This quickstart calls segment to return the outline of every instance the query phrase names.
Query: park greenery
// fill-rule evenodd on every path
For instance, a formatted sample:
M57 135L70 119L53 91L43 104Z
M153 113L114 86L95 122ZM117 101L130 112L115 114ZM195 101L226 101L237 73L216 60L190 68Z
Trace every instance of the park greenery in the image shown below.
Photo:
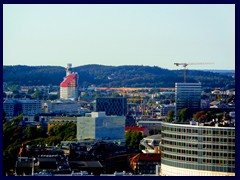
M12 168L14 167L9 167L9 165L14 165L16 160L17 160L17 156L21 146L25 144L30 145L56 145L60 143L60 141L68 141L76 140L76 124L70 122L63 125L58 126L54 126L48 131L40 126L32 126L34 125L25 126L21 124L23 115L22 114L17 117L10 120L4 122L3 127L3 154L4 168Z

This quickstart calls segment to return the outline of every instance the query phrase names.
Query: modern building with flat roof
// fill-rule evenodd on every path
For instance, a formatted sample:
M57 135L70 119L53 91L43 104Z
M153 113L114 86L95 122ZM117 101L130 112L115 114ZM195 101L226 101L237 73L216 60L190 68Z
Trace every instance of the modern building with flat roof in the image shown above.
M107 116L111 115L124 116L126 116L127 112L127 98L117 97L113 97L115 98L108 97L110 98L96 98L96 111L98 112L105 111Z
M222 127L208 126L198 125L174 124L170 123L162 122L162 128L161 132L162 138L160 147L161 149L161 168L160 175L163 176L235 176L235 127Z
M197 111L200 109L201 99L201 83L175 83L175 100L176 104L175 113L177 114L178 111L184 108L189 108L193 110L193 111Z
M12 118L21 114L22 113L25 115L34 115L42 112L42 110L41 106L42 102L41 100L23 99L6 99L3 103L3 109L6 114L6 117Z
M94 140L103 139L114 139L118 140L121 139L125 139L125 116L106 116L105 112L93 112L89 114L90 116L81 117L77 117L77 138L78 140L91 139L96 139Z
M56 113L73 114L77 114L78 112L79 106L80 108L80 103L76 102L78 101L74 101L67 99L58 99L60 100L50 101L45 101L43 104L43 108L44 112L52 113Z

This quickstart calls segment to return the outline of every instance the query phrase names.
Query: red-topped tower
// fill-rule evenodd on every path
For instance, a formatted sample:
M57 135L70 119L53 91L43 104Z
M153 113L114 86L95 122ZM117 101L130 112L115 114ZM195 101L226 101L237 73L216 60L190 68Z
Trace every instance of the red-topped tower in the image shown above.
M65 79L61 82L60 87L60 98L63 99L68 99L77 100L78 96L78 76L77 72L71 72L71 70L72 64L68 63L66 69L66 77L63 78Z

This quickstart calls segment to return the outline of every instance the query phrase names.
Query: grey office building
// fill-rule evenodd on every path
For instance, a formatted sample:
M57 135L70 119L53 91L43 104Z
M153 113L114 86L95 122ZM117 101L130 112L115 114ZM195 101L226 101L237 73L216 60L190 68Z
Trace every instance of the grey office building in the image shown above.
M200 109L201 95L201 83L175 83L175 97L176 107L175 111L176 113L180 110L184 108L188 108L192 110L194 112L198 111Z
M99 112L105 112L107 116L113 115L120 116L125 116L127 113L127 98L117 97L113 98L96 98L96 111Z
M93 140L101 139L122 140L126 139L125 138L125 116L106 116L105 112L91 112L91 114L86 114L86 116L84 117L77 117L77 139L80 141L86 139L95 139Z

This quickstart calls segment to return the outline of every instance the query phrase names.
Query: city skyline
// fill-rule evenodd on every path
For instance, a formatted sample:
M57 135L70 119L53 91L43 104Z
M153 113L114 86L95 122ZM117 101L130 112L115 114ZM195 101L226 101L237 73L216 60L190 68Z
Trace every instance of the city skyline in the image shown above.
M157 66L169 69L182 69L182 67L175 66L174 63L211 63L213 64L189 66L188 69L222 69L231 70L235 69L235 4L203 4L199 5L189 4L178 4L174 5L168 4L152 4L90 5L86 4L70 5L63 4L61 5L25 5L3 4L3 65L27 65L32 66L43 65L64 66L70 61L75 67L88 64L98 64L114 66L131 65Z

